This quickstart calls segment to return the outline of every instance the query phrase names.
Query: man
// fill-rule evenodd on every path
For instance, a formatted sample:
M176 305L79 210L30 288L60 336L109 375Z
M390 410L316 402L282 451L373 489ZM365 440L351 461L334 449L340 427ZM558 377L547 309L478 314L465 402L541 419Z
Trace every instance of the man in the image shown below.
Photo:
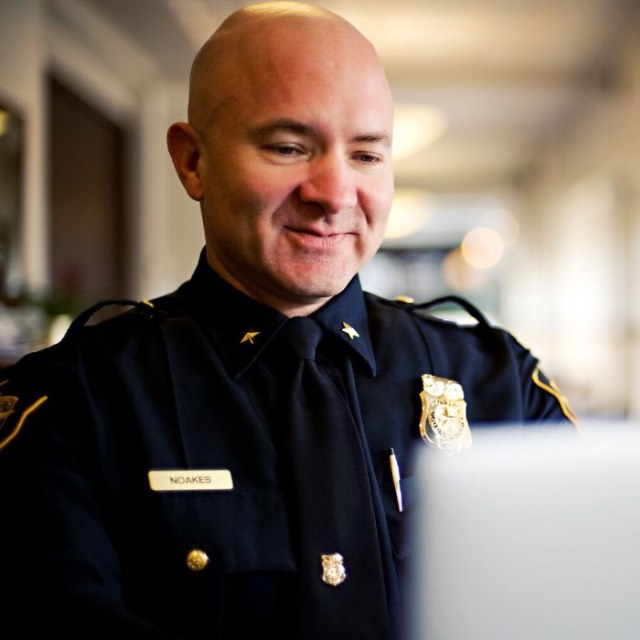
M387 301L362 291L356 273L381 245L393 193L392 150L393 98L372 45L352 26L327 10L296 3L274 1L233 12L198 53L191 72L188 120L170 126L167 146L186 193L200 203L206 244L192 278L175 292L100 323L89 323L93 308L78 317L61 343L28 357L4 372L0 384L0 472L3 481L2 572L19 638L43 626L66 637L201 638L391 638L407 638L407 572L411 565L411 476L415 447L436 446L449 455L468 447L472 429L485 423L563 421L570 427L572 418L564 400L540 371L536 359L507 333L493 328L468 304L478 323L466 328L429 317L413 304ZM312 333L320 340L315 373L305 370L316 346L300 366L292 351ZM326 378L334 400L321 400Z

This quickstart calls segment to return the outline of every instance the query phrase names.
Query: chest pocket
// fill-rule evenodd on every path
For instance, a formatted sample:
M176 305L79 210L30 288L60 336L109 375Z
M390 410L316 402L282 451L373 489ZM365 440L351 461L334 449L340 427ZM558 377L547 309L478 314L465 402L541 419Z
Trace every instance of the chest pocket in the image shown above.
M170 567L199 571L205 569L222 575L257 570L289 571L294 570L289 538L287 520L282 497L277 491L243 491L234 489L226 491L179 491L151 492L129 501L127 511L122 520L127 522L128 536L134 530L134 539L138 540L137 549L130 549L136 558L149 556L154 564L165 564L165 570L173 571ZM202 566L190 566L189 554L194 550L201 552Z

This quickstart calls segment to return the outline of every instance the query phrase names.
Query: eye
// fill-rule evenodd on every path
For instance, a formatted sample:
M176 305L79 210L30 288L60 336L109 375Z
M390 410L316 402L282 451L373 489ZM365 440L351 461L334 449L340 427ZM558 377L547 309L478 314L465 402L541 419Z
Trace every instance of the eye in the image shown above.
M265 149L280 156L293 158L304 154L304 151L297 145L288 143L286 144L276 144L266 145Z
M361 152L352 155L352 158L361 162L365 164L375 164L383 161L383 158L378 154L367 152Z
M288 164L297 163L305 160L308 156L309 151L298 143L288 142L284 143L271 143L262 145L262 152L270 162L277 164Z

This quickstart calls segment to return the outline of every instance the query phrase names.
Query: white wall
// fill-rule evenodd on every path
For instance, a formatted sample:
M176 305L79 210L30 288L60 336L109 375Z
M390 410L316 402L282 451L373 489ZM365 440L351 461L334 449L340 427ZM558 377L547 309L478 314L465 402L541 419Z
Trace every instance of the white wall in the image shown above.
M597 86L581 111L543 155L538 171L532 178L525 193L522 236L527 239L505 289L505 317L509 326L541 351L548 368L582 414L640 416L640 350L638 343L640 320L640 271L640 119L640 26L637 21L628 23L628 31L620 40L620 59L611 76L612 82Z
M128 163L132 183L130 197L134 216L129 225L128 250L132 264L140 265L139 271L130 274L128 296L149 298L172 289L191 274L203 241L198 207L185 194L172 167L165 143L166 129L173 120L186 118L187 86L166 86L154 65L136 45L99 19L85 3L71 0L51 6L43 0L1 0L0 5L0 99L21 112L26 121L26 169L23 259L24 285L35 293L47 287L46 132L46 96L44 88L47 74L52 71L83 98L126 130L132 143Z
M45 195L45 175L43 159L46 155L43 116L43 91L41 70L45 37L44 14L41 0L3 0L0 4L0 100L19 112L25 121L26 148L24 162L25 170L23 200L24 210L21 267L28 287L38 290L45 286L47 281L46 256L47 217Z
M143 154L140 170L140 199L137 239L138 254L136 262L140 268L132 287L137 297L147 298L167 292L189 277L195 268L197 257L204 243L200 213L197 203L189 199L182 187L171 163L166 144L166 129L171 122L186 119L187 86L165 86L157 84L146 90L141 102L140 131Z

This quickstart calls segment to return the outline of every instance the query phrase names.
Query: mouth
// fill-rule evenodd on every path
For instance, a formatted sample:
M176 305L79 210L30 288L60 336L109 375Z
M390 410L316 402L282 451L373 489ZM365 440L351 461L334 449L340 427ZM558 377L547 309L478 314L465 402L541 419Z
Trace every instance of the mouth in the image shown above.
M322 248L330 248L336 246L346 238L355 234L350 231L324 230L311 227L301 227L289 226L285 228L297 241L302 243L307 246Z

